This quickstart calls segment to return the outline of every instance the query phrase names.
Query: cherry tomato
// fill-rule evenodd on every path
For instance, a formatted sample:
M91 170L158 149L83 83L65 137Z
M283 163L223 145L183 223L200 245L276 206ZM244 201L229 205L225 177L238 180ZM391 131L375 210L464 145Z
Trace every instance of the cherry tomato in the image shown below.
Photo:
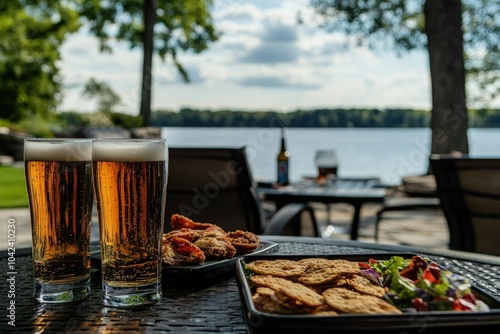
M427 303L421 298L414 298L412 301L412 306L418 311L428 311L429 309L429 307Z
M363 269L369 269L372 267L368 264L363 262L358 262L359 267Z

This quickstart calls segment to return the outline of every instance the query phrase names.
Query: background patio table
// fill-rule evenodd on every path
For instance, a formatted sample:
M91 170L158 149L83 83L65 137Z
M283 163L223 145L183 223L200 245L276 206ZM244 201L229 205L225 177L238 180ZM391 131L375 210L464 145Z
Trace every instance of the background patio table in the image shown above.
M101 299L100 272L94 268L92 276L92 292L90 297L84 301L68 304L53 305L36 303L32 296L33 283L31 249L16 250L15 261L16 279L15 284L16 328L7 325L8 318L2 316L3 320L1 332L57 333L64 332L79 333L102 332L118 333L127 332L184 332L188 331L244 333L248 332L235 276L231 273L217 279L205 282L187 281L181 285L164 283L163 289L164 295L160 304L136 309L121 309L103 306ZM355 241L330 240L318 238L272 236L263 236L263 240L279 242L278 254L316 254L321 255L336 254L404 252L416 252L427 256L452 270L467 276L479 287L500 300L500 258L476 254L450 251L437 251L416 248L363 243ZM1 308L5 313L9 303L7 296L9 286L6 280L9 276L7 266L7 251L1 251L0 258L2 271L1 284ZM460 329L455 329L452 333L459 333Z
M305 179L291 185L277 188L259 186L258 190L264 200L275 202L278 209L289 203L301 203L316 202L323 203L327 205L337 203L346 203L354 206L354 211L352 221L350 228L350 236L351 240L357 240L362 206L367 203L382 203L386 195L386 191L385 187L380 187L380 180L372 178L340 178L333 182L329 182L319 185L315 180Z

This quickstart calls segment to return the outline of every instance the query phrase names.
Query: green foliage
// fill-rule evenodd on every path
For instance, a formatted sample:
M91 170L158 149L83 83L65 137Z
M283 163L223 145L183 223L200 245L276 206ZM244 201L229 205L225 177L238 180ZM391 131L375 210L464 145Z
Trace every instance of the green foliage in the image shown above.
M0 127L5 127L10 128L12 123L9 120L0 118Z
M9 120L0 118L0 127L6 127L14 131L27 133L37 137L50 138L54 136L52 131L53 125L59 122L56 117L52 116L48 118L35 114L31 118L27 119L23 119L17 122L13 122Z
M119 126L127 129L139 127L141 126L141 117L117 112L101 112L85 113L70 111L65 112L60 112L58 115L58 122L63 129L74 131L82 127L91 126Z
M310 0L315 11L325 20L321 24L329 31L342 31L355 37L356 45L368 45L373 48L379 47L383 41L399 50L409 50L425 47L426 43L424 28L424 18L422 8L422 0L413 1L389 0L355 1L333 0Z
M142 126L142 119L140 116L136 116L123 113L115 112L108 112L107 114L110 119L115 126L119 126L128 129L140 127Z
M465 55L465 62L468 79L476 83L479 90L479 94L475 93L471 90L469 94L472 101L480 105L486 105L500 93L500 46L500 29L498 17L500 10L500 1L479 0L463 0L465 9L463 12Z
M169 55L185 80L189 79L186 71L177 59L178 50L199 53L208 48L208 43L217 40L218 36L213 25L210 9L213 4L213 0L156 0L156 18L154 32L154 49L163 60ZM143 48L144 16L144 0L96 0L92 1L82 0L76 0L80 14L88 20L91 32L99 38L101 51L111 51L109 41L115 38L120 41L129 41L131 48Z
M55 110L60 98L61 80L57 63L60 59L59 49L68 33L76 31L79 27L78 14L68 6L65 1L33 0L22 0L18 1L3 1L0 8L0 72L0 118L16 121L32 117L36 114L45 118Z
M28 133L34 136L34 137L49 138L53 137L52 126L53 122L42 116L35 113L32 117L23 119L12 126L13 129L22 132ZM49 118L53 120L53 117Z
M93 98L97 98L98 102L98 110L105 112L110 112L117 106L121 104L121 100L118 94L115 93L109 85L105 82L100 82L92 78L91 78L84 88L82 95L86 97Z
M279 113L271 111L257 111L251 112L223 110L215 111L184 108L179 112L163 110L154 112L152 116L152 123L156 126L216 127L279 127L283 124L288 127L383 127L391 128L395 127L402 128L429 127L430 117L430 112L425 110L393 109L380 110L376 109L332 109L298 110L287 113ZM500 110L488 109L470 110L469 123L470 127L500 127Z
M67 111L65 112L61 112L57 114L57 116L59 120L60 125L65 128L76 129L83 127L88 125L88 123L84 116L86 115L82 113L74 111Z
M165 111L158 111L153 113L152 118L153 125L158 126L231 127L279 127L283 125L290 127L427 127L430 119L430 112L421 110L395 109L380 110L374 109L333 109L299 110L287 113L279 113L271 111L257 111L253 112L222 110L217 111L189 109L185 108L179 112Z
M469 126L473 127L477 127L496 128L500 127L500 109L479 109L475 110L469 110Z
M90 113L86 113L74 112L68 111L70 112L62 112L58 114L59 123L64 129L74 131L82 127L90 126L101 127L110 127L114 125L108 114L109 113L99 111Z
M356 1L334 0L310 0L316 13L323 19L322 26L329 31L339 31L344 32L355 38L356 44L361 45L367 45L374 49L383 46L393 47L397 52L427 48L427 43L423 5L427 0L404 1L400 0L368 0ZM463 5L462 20L462 26L464 33L465 66L469 80L475 82L480 94L470 94L475 101L486 104L494 98L500 91L499 81L500 77L500 53L499 49L500 39L498 20L498 14L500 10L500 2L488 0L461 0Z
M0 184L2 185L0 188L0 208L24 207L28 207L28 202L25 181L24 173L24 169L15 167L0 166Z
M111 127L114 125L112 121L108 115L108 113L100 111L96 111L98 112L89 113L85 113L81 116L84 122L87 126L98 127Z

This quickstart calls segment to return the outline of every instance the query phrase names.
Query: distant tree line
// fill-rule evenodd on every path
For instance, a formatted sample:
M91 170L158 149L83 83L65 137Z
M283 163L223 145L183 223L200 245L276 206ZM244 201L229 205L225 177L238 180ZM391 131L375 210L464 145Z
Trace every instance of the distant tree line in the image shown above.
M426 110L402 109L328 109L298 110L286 113L281 113L273 111L245 111L221 110L214 111L183 108L179 112L160 110L153 112L151 122L152 126L191 127L277 127L281 126L294 127L394 127L402 128L429 127L431 112ZM500 127L500 109L479 109L477 110L469 110L469 127Z

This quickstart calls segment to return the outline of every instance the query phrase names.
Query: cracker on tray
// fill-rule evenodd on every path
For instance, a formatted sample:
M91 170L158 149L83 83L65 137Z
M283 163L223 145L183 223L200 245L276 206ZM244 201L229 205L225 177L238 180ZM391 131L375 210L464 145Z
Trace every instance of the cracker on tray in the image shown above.
M354 262L343 260L327 260L327 262L314 262L317 263L313 266L308 268L305 273L301 275L298 279L300 283L313 286L329 284L339 279L343 276L351 274L356 274L360 272L358 264Z
M279 277L287 277L298 276L302 274L308 267L296 261L289 260L283 259L285 260L258 260L247 264L247 267L257 274L262 275L267 275Z
M326 303L332 308L340 313L372 314L401 314L400 310L394 306L382 299L374 296L361 294L361 293L343 288L330 288L322 293Z
M381 286L374 283L367 278L359 275L353 275L346 278L347 284L356 291L364 294L371 295L378 297L384 297L385 289Z
M342 313L365 314L401 314L400 310L383 299L385 289L362 275L358 262L339 259L313 258L306 258L299 260L278 259L274 260L256 260L245 265L256 274L250 277L251 284L256 287L252 299L256 308L263 312L279 314L312 314L320 316L334 316Z
M289 308L296 310L305 310L307 313L324 304L324 299L322 296L311 289L301 284L295 283L289 280L277 277L257 275L259 276L252 276L251 281L259 286L267 287L274 290L274 296L281 302Z

